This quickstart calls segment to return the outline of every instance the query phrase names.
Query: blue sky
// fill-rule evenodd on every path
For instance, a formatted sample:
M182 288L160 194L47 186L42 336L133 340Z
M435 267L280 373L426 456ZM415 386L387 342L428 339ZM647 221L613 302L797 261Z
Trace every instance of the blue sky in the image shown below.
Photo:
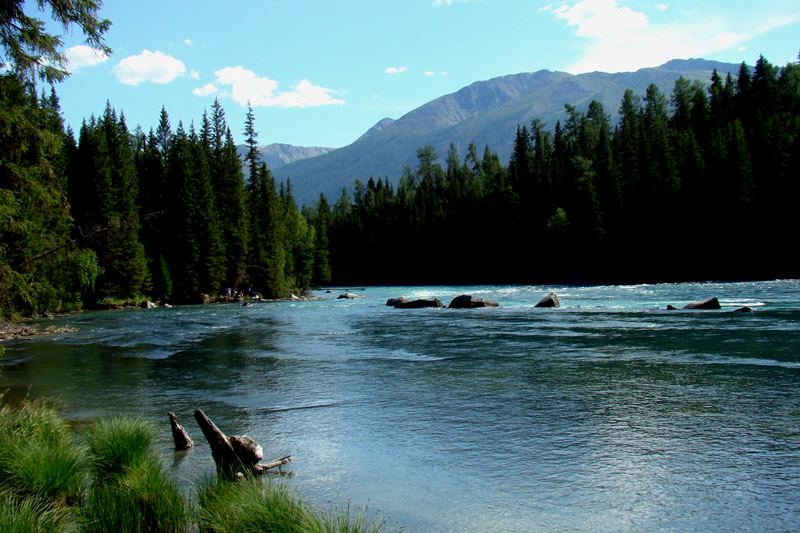
M383 117L397 118L424 103L481 79L544 69L578 73L597 70L615 72L659 65L670 59L697 57L752 65L761 53L776 66L796 61L800 47L800 3L795 0L766 0L758 2L735 0L576 0L545 2L525 0L239 0L209 2L200 0L106 0L100 14L114 23L106 37L113 55L101 58L83 46L80 32L74 30L63 37L73 76L57 86L65 119L77 131L83 118L101 114L107 100L125 115L130 129L140 124L145 131L156 126L162 105L168 110L172 124L199 122L203 112L219 97L236 140L240 143L248 99L254 108L260 145L279 142L297 145L340 147L351 143Z

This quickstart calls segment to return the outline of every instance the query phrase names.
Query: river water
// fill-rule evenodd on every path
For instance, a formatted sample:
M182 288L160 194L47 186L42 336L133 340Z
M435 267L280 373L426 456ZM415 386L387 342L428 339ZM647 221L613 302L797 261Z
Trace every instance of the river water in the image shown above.
M10 399L24 396L58 398L70 418L81 421L107 413L135 414L159 423L164 429L159 445L187 487L214 469L210 453L191 415L199 407L227 434L249 434L262 445L267 459L291 454L295 460L286 479L316 506L355 504L389 517L388 528L411 531L692 530L798 530L800 519L800 280L769 282L593 286L378 287L357 291L364 299L343 301L320 291L320 301L214 305L165 309L85 313L53 320L52 325L76 327L78 332L6 343L0 385ZM465 310L432 309L400 310L384 306L387 297L437 297L446 303L463 292L495 300L502 308ZM198 445L192 452L172 455L167 411L175 411ZM678 306L714 296L720 299L722 311L665 311L667 304ZM557 292L562 308L532 308L550 290ZM753 313L731 312L748 305Z

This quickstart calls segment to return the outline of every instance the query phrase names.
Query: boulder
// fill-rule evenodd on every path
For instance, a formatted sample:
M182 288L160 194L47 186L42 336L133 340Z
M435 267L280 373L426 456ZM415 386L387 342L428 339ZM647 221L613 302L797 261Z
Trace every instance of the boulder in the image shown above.
M747 306L743 306L743 307L737 309L732 312L737 313L746 313L751 312L754 310L753 309Z
M345 294L340 294L337 299L361 299L364 298L360 295L358 295L350 293L343 293Z
M721 309L718 299L714 296L713 298L703 301L694 302L690 303L683 307L683 309L692 310L717 310Z
M418 300L408 301L402 302L395 305L395 308L409 309L416 308L441 308L445 305L438 299L429 300L423 299L416 299Z
M499 307L499 304L493 301L488 299L476 298L471 295L461 295L454 298L447 308L458 309L493 307Z
M292 293L290 293L288 299L289 300L294 301L301 300L301 298Z
M541 299L534 307L541 308L546 308L561 307L557 296L555 292L551 292Z
M389 306L397 306L397 304L407 302L407 299L404 297L400 297L396 298L389 298L387 301L386 305Z
M146 309L151 309L159 307L154 302L147 300L141 304L141 308Z

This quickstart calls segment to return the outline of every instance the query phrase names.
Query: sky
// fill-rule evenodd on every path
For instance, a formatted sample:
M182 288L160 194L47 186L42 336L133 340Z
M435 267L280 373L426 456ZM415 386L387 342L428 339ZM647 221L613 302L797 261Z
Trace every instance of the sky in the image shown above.
M617 72L657 66L675 58L698 58L754 65L760 54L778 67L797 60L800 49L800 3L796 0L569 0L565 1L497 0L231 0L225 2L198 0L106 0L99 14L113 22L105 41L114 52L106 58L85 46L81 32L73 29L63 36L64 49L70 61L71 78L55 86L66 122L77 132L83 119L102 114L107 102L124 115L130 130L140 125L145 132L156 127L162 106L167 110L172 124L199 125L203 114L218 97L237 144L244 141L243 128L248 101L253 108L259 144L284 143L302 146L347 146L384 117L396 119L424 103L477 81L523 72L558 70L575 74L594 71ZM36 3L29 0L28 14L36 14ZM40 11L38 16L48 20L49 13ZM61 28L51 24L50 29L60 33Z

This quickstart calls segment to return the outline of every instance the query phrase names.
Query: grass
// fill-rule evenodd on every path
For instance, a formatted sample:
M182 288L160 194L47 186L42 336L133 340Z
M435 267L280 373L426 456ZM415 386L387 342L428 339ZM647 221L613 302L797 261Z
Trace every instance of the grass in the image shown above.
M89 448L90 460L90 466L97 480L104 480L125 473L129 469L153 455L153 441L158 432L155 426L143 420L126 416L108 416L95 421L86 435L86 441Z
M264 479L251 477L233 481L219 480L204 483L198 491L199 516L198 523L200 532L229 533L243 533L257 531L328 533L338 532L357 533L378 533L386 522L376 516L370 520L363 509L354 513L349 503L345 508L334 507L326 513L318 513L287 485L268 478Z
M209 479L198 485L195 505L183 494L153 444L158 431L153 425L133 417L114 416L98 419L85 430L85 445L55 409L40 401L26 402L15 408L0 407L0 532L142 532L146 531L173 532L193 531L227 533L260 531L378 533L386 522L378 517L368 518L364 510L334 507L328 512L318 513L285 483L267 478L246 477L235 481Z
M38 401L23 403L20 408L14 410L4 405L0 410L0 487L22 497L35 497L53 506L70 504L78 500L83 490L86 459L85 450L77 441L75 436L55 409Z

